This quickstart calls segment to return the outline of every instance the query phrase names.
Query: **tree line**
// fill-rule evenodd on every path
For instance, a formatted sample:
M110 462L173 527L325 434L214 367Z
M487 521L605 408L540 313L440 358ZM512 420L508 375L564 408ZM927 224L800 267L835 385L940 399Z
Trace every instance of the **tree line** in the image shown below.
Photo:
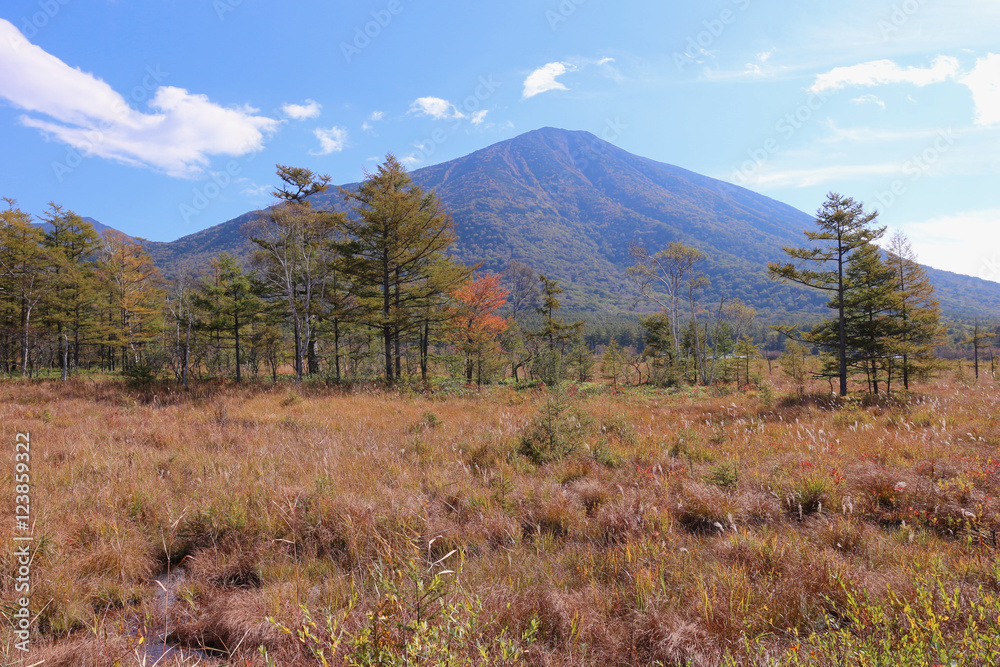
M836 316L804 333L793 327L764 327L753 308L736 298L701 303L709 281L699 268L706 258L703 252L676 242L654 253L635 245L627 277L657 311L638 320L638 329L606 322L587 332L583 321L567 321L561 316L560 283L513 259L501 274L484 273L456 261L449 251L455 240L453 221L436 196L413 184L400 162L391 155L353 191L341 191L350 212L314 209L310 197L328 190L330 178L307 169L278 165L274 204L242 230L255 250L246 266L224 252L200 273L165 282L140 242L112 230L101 235L76 214L51 203L39 226L10 199L0 217L0 372L28 376L56 368L64 378L81 369L120 372L140 381L166 371L186 386L193 376L277 377L289 365L298 381L314 375L335 382L380 378L389 383L444 374L479 383L505 377L556 383L563 379L588 380L598 375L610 381L668 386L686 383L753 382L752 360L772 361L785 346L799 356L801 342L823 352L821 376L837 381L843 394L851 377L860 377L874 394L931 375L939 365L934 353L944 331L933 289L905 237L897 234L883 250L875 244L885 232L859 203L832 193L817 214L818 231L808 231L809 248L785 248L792 262L768 266L772 277L828 292ZM987 347L987 328L975 325L976 360Z
M448 252L455 239L452 219L434 194L415 186L398 160L391 155L354 192L342 191L352 214L312 208L310 196L328 190L330 179L306 169L277 165L276 203L242 231L255 249L247 267L223 252L199 275L187 275L165 282L140 242L112 230L100 235L78 215L53 204L38 225L10 199L0 218L0 372L29 377L57 367L64 378L81 369L123 373L138 380L149 379L165 369L186 385L193 375L271 376L274 381L287 363L299 381L319 374L336 382L379 377L391 384L410 377L427 381L434 364L469 381L482 382L503 374L556 381L568 367L569 350L581 341L582 323L565 323L559 316L559 283L516 261L501 275L482 273L455 260ZM536 332L519 324L528 310L543 322Z

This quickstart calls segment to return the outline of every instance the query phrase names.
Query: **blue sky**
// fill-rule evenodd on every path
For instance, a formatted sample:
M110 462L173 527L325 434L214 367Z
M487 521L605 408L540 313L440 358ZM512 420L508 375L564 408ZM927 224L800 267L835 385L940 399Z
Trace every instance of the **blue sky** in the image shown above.
M738 0L694 2L570 0L484 1L370 0L347 2L252 0L5 0L0 13L0 195L16 198L23 210L40 215L50 200L135 235L157 240L175 239L269 203L275 163L309 167L341 183L357 181L390 150L413 168L441 162L545 125L592 131L628 151L734 182L813 213L830 190L848 194L881 211L883 223L908 233L925 264L1000 281L1000 0L799 3Z

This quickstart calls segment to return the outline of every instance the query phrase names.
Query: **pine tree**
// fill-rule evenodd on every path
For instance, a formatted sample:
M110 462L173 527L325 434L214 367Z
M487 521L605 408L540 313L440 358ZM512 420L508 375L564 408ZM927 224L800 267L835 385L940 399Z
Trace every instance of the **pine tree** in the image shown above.
M845 271L849 259L856 250L874 242L884 234L885 228L872 227L878 215L877 211L869 213L864 212L863 204L831 192L817 214L816 222L820 232L805 232L808 241L821 243L819 247L797 248L785 247L785 252L800 265L769 263L769 273L772 279L779 279L834 293L829 305L838 311L835 323L837 335L836 343L837 359L836 375L839 379L841 397L848 394L848 356L846 322L846 294Z
M429 343L431 323L432 309L447 293L468 276L467 272L445 253L455 240L451 216L444 210L435 194L425 194L420 187L413 185L405 167L390 153L374 173L369 173L356 192L345 192L346 197L355 203L355 216L344 222L345 240L339 245L348 273L356 287L355 292L367 311L362 317L364 322L380 331L383 345L385 378L388 383L393 383L401 376L403 336L412 331L420 333L422 359Z
M202 282L195 303L207 316L203 326L231 343L234 352L235 377L237 382L242 382L242 368L244 361L245 333L261 316L265 308L261 295L264 287L245 272L235 259L227 253L221 253L213 262L213 276Z
M845 288L842 303L836 295L828 305L832 308L842 304L844 316L843 340L846 347L848 367L864 374L871 392L877 395L884 371L887 388L891 380L891 365L903 332L902 324L898 317L901 301L895 272L882 261L880 249L870 242L858 248L850 255L845 270ZM834 321L828 321L814 332L810 340L832 351L839 351L841 330ZM825 368L825 374L835 376L840 362L839 355L831 354Z
M888 264L895 273L900 299L897 316L900 321L900 334L897 347L897 354L901 359L901 369L904 388L909 391L911 377L927 377L939 365L933 351L940 343L946 330L942 323L939 303L934 297L934 289L924 269L916 262L916 256L908 239L898 231L891 239L886 252Z

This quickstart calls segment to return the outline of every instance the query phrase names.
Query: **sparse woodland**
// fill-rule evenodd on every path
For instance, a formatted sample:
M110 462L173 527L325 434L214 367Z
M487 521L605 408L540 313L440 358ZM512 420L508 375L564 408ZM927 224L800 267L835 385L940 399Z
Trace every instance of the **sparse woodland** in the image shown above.
M166 283L139 242L114 232L100 236L81 218L53 204L39 226L11 200L0 216L0 424L32 435L34 649L27 663L14 651L13 625L0 626L0 654L9 665L153 665L148 646L164 640L178 651L156 664L285 666L466 665L991 665L1000 663L1000 408L992 353L997 328L979 320L968 327L943 321L930 284L903 236L876 247L883 230L859 203L832 193L817 214L817 227L771 274L828 293L831 318L808 326L764 326L752 306L736 298L704 303L703 252L681 245L631 249L634 264L625 277L656 311L641 318L641 334L594 336L588 325L562 314L559 280L518 261L496 275L453 261L451 218L433 195L415 188L392 155L352 195L351 215L312 208L308 198L327 189L329 178L279 165L276 204L244 231L257 250L248 266L224 254L200 273ZM0 602L13 609L16 557L3 551ZM0 539L13 544L12 522L0 522ZM964 358L942 360L941 350L962 351Z

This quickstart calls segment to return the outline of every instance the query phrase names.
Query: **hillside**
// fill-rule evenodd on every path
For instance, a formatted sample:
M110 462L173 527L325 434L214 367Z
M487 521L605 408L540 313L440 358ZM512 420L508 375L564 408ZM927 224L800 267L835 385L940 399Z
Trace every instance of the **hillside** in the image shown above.
M518 259L561 281L567 288L565 305L579 309L628 310L637 302L623 274L630 262L629 245L636 242L656 251L674 240L700 248L709 257L703 268L713 283L703 301L714 302L721 295L741 298L775 320L798 319L822 311L822 296L797 288L774 283L766 277L766 262L784 260L782 246L803 244L803 231L812 228L812 216L762 195L684 169L630 154L588 133L545 128L505 141L457 159L411 172L415 182L427 189L434 189L455 219L457 235L456 256L468 263L483 262L486 270L498 271L511 259ZM224 250L243 258L250 252L239 229L258 215L252 211L233 220L168 243L148 243L155 260L169 276L186 267L204 266L209 258ZM1000 285L935 269L930 273L946 311L952 316L993 315L1000 311ZM316 206L342 208L343 200L336 189L315 198Z

